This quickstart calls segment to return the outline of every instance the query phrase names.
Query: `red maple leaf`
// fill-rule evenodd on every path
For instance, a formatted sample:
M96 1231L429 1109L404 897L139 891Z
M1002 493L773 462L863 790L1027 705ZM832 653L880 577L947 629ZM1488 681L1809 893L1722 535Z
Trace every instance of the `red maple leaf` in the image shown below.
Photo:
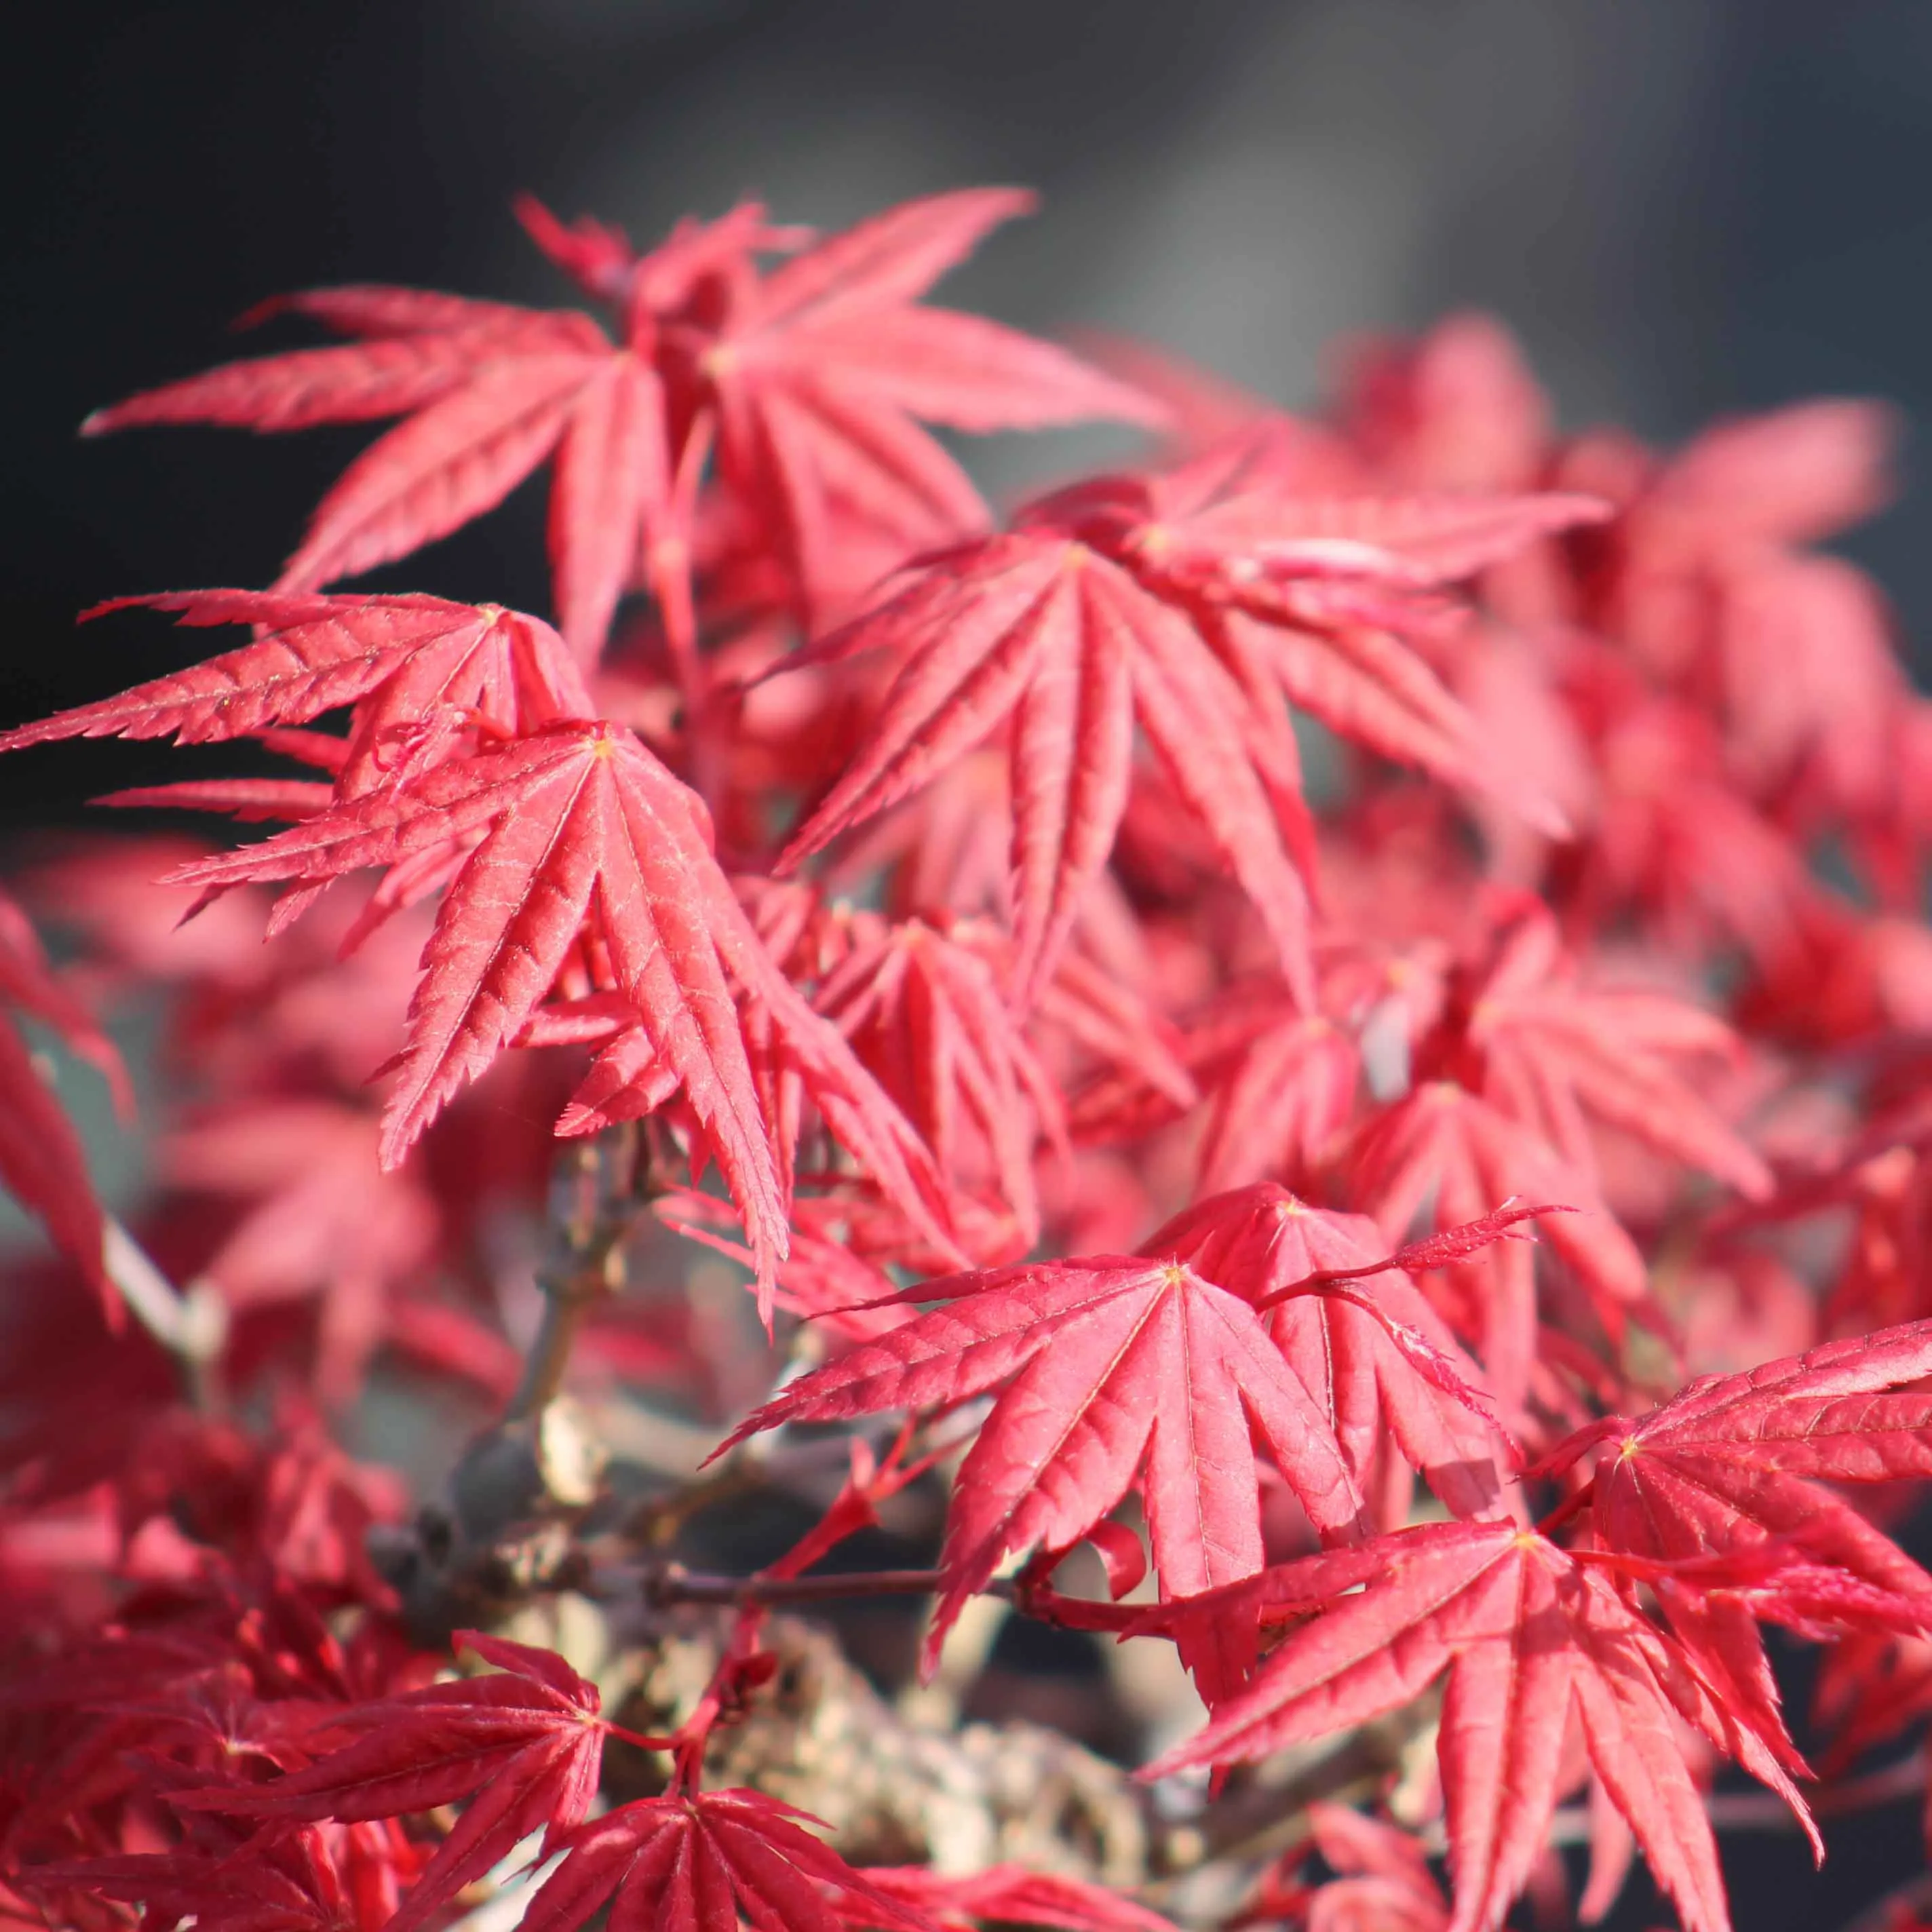
M1552 1220L1546 1229L1550 1247L1579 1279L1606 1329L1617 1335L1630 1314L1652 1310L1647 1268L1634 1242L1604 1205L1593 1184L1525 1127L1450 1081L1424 1084L1366 1123L1348 1150L1346 1168L1354 1195L1392 1243L1405 1237L1420 1214L1437 1230L1480 1220L1499 1201L1521 1197L1563 1202L1579 1211ZM1456 1334L1474 1348L1506 1413L1514 1414L1523 1397L1535 1346L1537 1306L1534 1252L1519 1245L1501 1243L1476 1256L1451 1258L1432 1289Z
M1615 1418L1590 1432L1606 1440L1606 1454L1594 1484L1593 1518L1609 1547L1670 1558L1724 1550L1768 1535L1783 1538L1872 1582L1921 1596L1932 1592L1932 1582L1889 1541L1819 1483L1886 1481L1932 1473L1932 1395L1916 1391L1886 1393L1932 1374L1932 1323L1918 1322L1826 1346L1735 1376L1701 1378L1634 1423ZM1558 1468L1591 1444L1578 1438L1551 1452L1545 1466Z
M700 414L720 424L720 473L790 555L810 603L842 578L849 592L921 548L980 526L984 512L962 472L910 418L984 430L1151 413L1148 400L1062 351L979 319L917 308L915 298L994 225L1031 205L1024 194L975 190L906 205L820 244L759 282L752 253L792 241L750 210L627 264L602 237L596 262L568 260L621 303L617 340L583 313L540 311L401 288L350 287L292 295L256 311L301 314L363 340L235 363L94 412L83 427L89 434L145 424L208 422L272 431L408 415L353 464L319 506L280 587L307 590L400 557L488 511L554 454L549 540L560 626L580 657L594 658L640 561L674 523L672 478L688 448L702 453Z
M1498 898L1484 942L1450 979L1444 1019L1418 1052L1422 1070L1456 1076L1528 1126L1578 1172L1594 1176L1597 1161L1586 1123L1593 1119L1622 1130L1673 1161L1706 1171L1755 1199L1768 1193L1772 1179L1765 1163L1696 1090L1693 1076L1738 1058L1738 1037L1714 1014L1659 992L1590 987L1579 982L1574 961L1565 958L1556 920L1542 902L1524 894Z
M664 505L669 488L662 383L647 358L612 340L586 314L548 313L398 288L323 290L279 299L276 309L309 316L365 340L241 362L138 395L87 418L86 434L148 424L204 422L274 431L407 414L410 420L377 440L322 500L282 576L280 589L305 591L406 555L492 508L554 452L557 458L550 540L561 622L580 652L594 656L637 556L642 532Z
M1083 895L1105 863L1127 800L1136 718L1190 814L1199 820L1267 922L1300 1003L1310 1006L1306 902L1276 814L1303 838L1298 759L1281 693L1306 703L1341 730L1401 757L1416 753L1365 722L1360 703L1324 706L1312 681L1295 675L1294 652L1323 650L1354 679L1429 716L1438 732L1461 732L1462 716L1425 665L1389 633L1416 616L1418 598L1544 531L1596 517L1600 506L1582 497L1462 502L1304 500L1274 486L1247 438L1170 476L1109 478L1044 499L1022 512L1013 530L926 562L889 601L789 661L789 668L886 648L902 660L872 735L796 835L781 864L790 864L915 790L1011 719L1019 985L1030 994L1065 940ZM1253 620L1254 640L1226 628L1229 612ZM1465 780L1477 769L1467 746L1453 761Z
M496 1667L493 1674L447 1682L328 1715L325 1736L348 1735L351 1741L302 1768L260 1784L182 1792L175 1802L189 1809L271 1820L352 1823L400 1816L468 1800L465 1810L436 1850L393 1924L423 1923L535 1831L552 1838L583 1820L597 1790L606 1721L600 1718L598 1690L552 1652L467 1630L457 1634L455 1644Z
M1022 513L1023 521L1064 531L1123 562L1148 589L1186 610L1260 712L1279 712L1282 699L1320 718L1342 738L1400 763L1418 766L1463 791L1514 796L1518 808L1554 832L1562 821L1521 787L1506 784L1434 666L1460 636L1467 610L1442 591L1555 532L1601 519L1609 506L1587 496L1565 494L1377 496L1360 479L1339 494L1323 464L1311 466L1303 440L1268 418L1168 473L1101 478L1048 496Z
M1011 719L1014 766L1012 856L1017 874L1018 985L1036 991L1070 931L1083 895L1105 865L1127 800L1136 719L1170 770L1176 788L1265 918L1288 970L1306 986L1307 896L1283 842L1240 688L1183 616L1146 592L1117 563L1057 533L1028 531L990 538L927 566L892 599L788 662L786 668L887 648L904 659L871 734L788 849L782 868L911 793ZM1279 767L1292 755L1278 739L1273 754Z
M976 316L920 304L917 298L996 225L1031 210L1035 198L1023 190L975 189L940 194L898 206L794 257L752 290L716 337L694 349L694 362L719 424L719 471L793 568L808 622L847 602L906 559L983 527L986 516L977 492L952 459L909 418L970 431L1039 428L1100 417L1151 423L1161 412L1148 398L1055 346Z
M924 1283L904 1298L941 1304L799 1379L746 1419L729 1441L790 1421L834 1421L886 1410L949 1408L994 1389L1000 1391L955 1482L940 1562L943 1585L924 1656L930 1671L946 1630L1010 1551L1065 1551L1084 1538L1134 1486L1142 1493L1163 1594L1190 1594L1254 1574L1262 1562L1257 1438L1324 1535L1346 1538L1359 1528L1360 1501L1328 1422L1250 1304L1174 1259L1144 1255L1046 1262L953 1276Z
M1480 1372L1460 1351L1402 1268L1427 1266L1426 1256L1388 1255L1372 1220L1310 1208L1281 1187L1264 1183L1208 1198L1177 1216L1146 1244L1148 1252L1184 1259L1198 1272L1264 1310L1270 1331L1301 1381L1322 1406L1352 1476L1366 1492L1390 1448L1426 1479L1441 1500L1459 1516L1492 1514L1499 1505L1499 1436L1482 1396ZM1500 1233L1484 1227L1469 1236L1470 1250ZM1398 1520L1408 1504L1406 1475L1395 1502ZM1346 1294L1323 1292L1346 1282Z
M622 728L572 722L428 773L404 790L352 800L258 845L181 867L171 880L207 887L277 879L317 884L368 865L392 866L482 836L444 897L398 1067L403 1078L386 1116L382 1158L393 1165L452 1094L492 1060L535 1012L595 904L615 980L660 1040L717 1146L726 1172L764 1230L782 1222L772 1170L730 1004L728 970L748 968L754 940L712 854L704 806Z
M429 772L404 790L351 800L254 848L182 867L172 878L209 888L269 878L314 886L364 866L404 866L428 855L454 853L460 858L430 940L384 1124L381 1157L393 1166L453 1094L485 1068L530 1021L590 920L613 983L633 1008L663 1076L657 1097L680 1088L741 1211L766 1290L786 1246L785 1197L733 993L752 994L802 1061L832 1061L823 1026L771 962L712 854L709 820L701 802L622 727L571 722ZM943 1246L930 1180L908 1169L906 1137L872 1132L857 1150L875 1154L874 1174ZM859 1124L891 1112L856 1066L848 1066L843 1119Z
M567 1855L530 1900L521 1922L533 1932L574 1932L611 1899L613 1923L641 1932L726 1932L741 1919L770 1932L838 1932L844 1926L879 1927L888 1932L934 1932L934 1922L917 1908L872 1883L803 1826L818 1821L781 1802L750 1790L730 1790L688 1796L668 1796L629 1802L568 1834ZM410 1932L424 1921L412 1897L394 1922L397 1932Z
M1932 1620L1932 1577L1823 1483L1888 1480L1932 1473L1932 1394L1886 1392L1932 1373L1932 1324L1920 1322L1836 1343L1736 1375L1701 1378L1636 1421L1614 1418L1580 1432L1545 1458L1544 1468L1559 1470L1600 1442L1604 1452L1590 1487L1592 1522L1606 1549L1680 1565L1712 1556L1747 1556L1768 1544L1789 1545L1846 1583L1865 1586L1906 1615ZM1832 1621L1831 1606L1814 1599L1809 1577L1782 1580L1775 1572L1744 1598L1708 1597L1700 1590L1660 1589L1658 1597L1675 1630L1735 1708L1748 1711L1786 1765L1802 1766L1778 1716L1778 1696L1753 1617L1777 1616L1780 1602L1798 1618ZM1841 1624L1858 1608L1848 1595L1837 1615Z
M1204 1730L1148 1768L1154 1777L1196 1764L1257 1759L1278 1749L1359 1724L1411 1700L1447 1668L1450 1673L1438 1748L1448 1808L1456 1932L1493 1932L1540 1852L1561 1786L1565 1730L1574 1712L1604 1790L1630 1826L1690 1932L1723 1932L1729 1923L1711 1827L1675 1732L1678 1720L1690 1722L1790 1793L1761 1743L1724 1717L1679 1652L1623 1602L1611 1584L1536 1534L1504 1522L1422 1526L1379 1539L1382 1567L1358 1594L1342 1597L1281 1641L1246 1688L1220 1706Z
M142 606L178 612L184 626L247 624L256 627L253 642L122 693L0 734L0 752L77 737L173 738L177 743L215 742L254 736L283 752L300 750L331 770L338 797L350 798L398 783L458 753L478 725L499 737L595 713L578 668L555 632L540 620L494 605L473 606L422 595L356 596L214 590L123 598L96 607L86 616ZM289 731L343 705L356 707L346 741ZM202 802L170 790L138 795L140 802ZM253 792L235 795L258 810L262 801Z

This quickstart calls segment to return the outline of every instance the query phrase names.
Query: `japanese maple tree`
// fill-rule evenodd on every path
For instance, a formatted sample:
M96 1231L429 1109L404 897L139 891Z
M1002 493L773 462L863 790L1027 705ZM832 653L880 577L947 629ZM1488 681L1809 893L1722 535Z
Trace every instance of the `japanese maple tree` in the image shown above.
M217 634L186 667L0 735L0 752L86 736L239 748L242 760L105 802L268 828L239 841L162 831L48 848L0 896L0 1178L47 1238L13 1268L0 1371L0 1910L18 1924L246 1932L440 1932L442 1927L928 1932L992 1922L1114 1932L1268 1923L1478 1932L1571 1910L1562 1844L1588 1841L1581 1916L1610 1911L1637 1854L1688 1932L1728 1926L1720 1832L1741 1805L1770 1805L1822 1856L1833 1816L1924 1788L1932 1579L1908 1552L1917 1485L1932 1474L1932 946L1924 914L1932 730L1874 586L1817 544L1886 500L1888 418L1855 400L1796 405L1657 454L1615 430L1566 434L1506 332L1478 316L1352 351L1338 393L1299 417L1132 344L1072 351L929 302L932 286L1030 198L995 188L932 196L824 237L746 205L640 252L616 229L520 203L525 229L589 306L544 310L388 286L310 290L256 310L339 338L236 362L98 411L84 429L387 423L322 500L273 585L116 596L89 618ZM340 585L423 550L549 469L549 615ZM134 1000L155 1013L146 1194L121 1219L102 1206L66 1101L77 1056L134 1103L106 1019ZM1034 430L1096 419L1134 428L1137 457L994 513L939 430ZM1040 1722L980 1719L1009 1619L1046 1627L1092 1670ZM1790 1639L1826 1648L1814 1711L1788 1711ZM374 1444L435 1473L414 1498ZM932 1599L916 1642L892 1601ZM1768 1793L1713 1790L1728 1762Z

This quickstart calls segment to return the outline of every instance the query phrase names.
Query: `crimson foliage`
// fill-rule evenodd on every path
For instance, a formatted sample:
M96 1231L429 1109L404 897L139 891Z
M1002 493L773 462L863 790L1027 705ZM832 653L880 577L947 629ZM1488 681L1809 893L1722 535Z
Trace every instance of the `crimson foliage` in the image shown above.
M1060 1874L856 1869L772 1796L703 1786L710 1735L763 1695L762 1606L954 1452L926 1665L970 1598L1147 1644L1174 1643L1209 1708L1148 1777L1253 1762L1411 1710L1444 1679L1435 1774L1386 1798L1425 1832L1439 1808L1446 1893L1420 1840L1382 1818L1320 1803L1307 1816L1328 1883L1297 1852L1258 1877L1249 1912L1315 1925L1490 1928L1550 1880L1552 1816L1587 1786L1598 1912L1614 1899L1633 1840L1691 1932L1727 1923L1706 1793L1726 1756L1814 1829L1761 1624L1835 1646L1820 1712L1868 1744L1924 1708L1932 1581L1886 1532L1932 1470L1932 708L1910 690L1873 587L1813 545L1882 500L1888 423L1856 402L1722 424L1673 456L1611 431L1565 435L1495 325L1460 316L1415 341L1358 348L1339 397L1292 418L1139 349L1096 362L922 298L1027 196L1000 189L941 195L820 238L745 206L652 250L533 205L526 226L598 313L538 311L407 289L312 290L267 304L349 339L237 362L98 412L88 434L163 422L258 430L396 418L326 496L274 586L119 599L247 636L189 668L0 736L249 741L284 775L186 781L122 802L223 812L280 827L233 850L134 840L67 854L18 889L80 952L68 972L48 965L24 912L0 902L0 992L10 1010L119 1078L84 992L162 989L190 1102L160 1128L160 1192L135 1234L98 1204L77 1138L12 1018L0 1018L0 1177L44 1226L62 1268L22 1274L4 1378L2 1873L21 1920L90 1927L192 1919L202 1932L413 1931L452 1918L518 1850L548 1865L526 1908L542 1932L569 1932L608 1905L613 1927L1150 1927L1146 1906ZM883 1459L855 1432L851 1478L790 1558L694 1600L737 1600L710 1689L674 1734L664 1790L602 1809L612 1727L594 1685L558 1654L464 1633L488 1675L436 1672L368 1552L396 1485L338 1445L371 1374L466 1388L516 1424L545 1412L563 1371L502 1318L506 1210L540 1196L555 1134L638 1148L668 1226L741 1258L778 1339L809 1365L771 1385L714 1323L670 1319L675 1294L609 1298L574 1329L579 1387L618 1378L695 1404L719 1453L778 1426L905 1419ZM429 596L325 587L412 554L550 465L556 626ZM1142 467L1060 488L1000 527L928 426L1137 424L1160 438ZM548 1576L607 1598L638 1587L582 1546ZM1116 1600L1063 1594L1048 1580L1084 1544Z

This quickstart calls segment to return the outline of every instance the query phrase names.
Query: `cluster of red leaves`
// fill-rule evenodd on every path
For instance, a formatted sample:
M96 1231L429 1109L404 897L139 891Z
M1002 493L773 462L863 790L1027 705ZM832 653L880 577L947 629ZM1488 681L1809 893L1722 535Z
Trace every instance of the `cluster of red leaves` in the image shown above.
M1142 1908L1034 1874L857 1873L775 1801L697 1787L700 1733L667 1796L598 1810L596 1692L560 1658L486 1636L467 1640L500 1674L428 1683L362 1538L394 1492L330 1443L373 1366L464 1379L500 1400L516 1381L508 1211L536 1199L550 1139L640 1122L673 1226L742 1258L766 1323L817 1322L821 1364L750 1413L715 1328L660 1300L642 1328L622 1306L592 1324L578 1373L674 1380L735 1440L887 1412L964 1450L952 1485L928 1666L962 1605L1018 1558L1022 1607L1173 1643L1210 1708L1151 1774L1247 1762L1412 1703L1444 1674L1437 1798L1454 1898L1392 1826L1325 1808L1312 1819L1326 1885L1285 1868L1256 1912L1481 1932L1545 1886L1553 1808L1587 1787L1594 1866L1586 1916L1612 1900L1637 1846L1691 1932L1726 1923L1703 1788L1719 1754L1762 1780L1811 1830L1762 1624L1835 1646L1820 1717L1842 1726L1838 1762L1931 1706L1932 1582L1844 1486L1932 1474L1932 940L1922 916L1932 708L1911 692L1875 590L1813 544L1882 502L1886 424L1864 404L1830 403L1719 427L1671 458L1612 434L1560 434L1513 344L1468 317L1361 350L1318 419L1300 420L1123 349L1118 374L921 298L990 228L1028 205L1004 190L935 196L822 240L745 208L639 254L529 204L525 225L603 317L362 286L280 299L350 340L234 364L101 412L88 430L209 422L273 430L398 416L324 499L280 581L143 598L246 640L118 695L0 734L0 750L83 736L250 742L296 773L116 795L282 828L231 852L140 846L52 862L27 887L81 945L70 980L0 906L0 988L9 1005L112 1068L77 988L165 988L166 1050L191 1091L159 1141L145 1246L226 1329L201 1346L160 1321L141 1248L103 1220L76 1139L10 1024L0 1020L0 1174L98 1298L22 1280L7 1373L1 1834L9 1910L88 1926L412 1931L447 1918L467 1888L540 1833L548 1860L526 1914L542 1932L612 1924L829 1932L986 1918L1124 1932ZM557 628L498 608L326 584L405 556L488 509L547 459ZM1142 468L1058 489L994 520L923 425L1036 428L1096 416L1160 428ZM186 1406L122 1298L176 1355L274 1408L272 1435ZM872 1502L931 1465L868 1462L785 1566L792 1576L872 1517ZM1077 1545L1099 1551L1117 1599L1072 1603L1051 1586ZM164 869L196 916L170 934L138 884ZM755 1695L755 1619L730 1660L734 1694Z

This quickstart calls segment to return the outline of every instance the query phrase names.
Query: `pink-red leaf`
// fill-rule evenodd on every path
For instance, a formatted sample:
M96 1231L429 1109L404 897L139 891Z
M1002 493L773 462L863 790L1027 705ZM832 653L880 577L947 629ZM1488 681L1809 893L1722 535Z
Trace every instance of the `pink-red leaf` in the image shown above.
M247 623L256 628L254 641L124 692L0 734L0 752L76 737L173 738L182 744L262 736L285 749L275 728L305 724L339 706L357 705L356 725L346 746L334 751L337 781L346 796L369 790L393 776L398 757L412 740L416 765L424 764L430 739L451 736L476 717L505 732L592 714L590 699L575 666L548 625L500 607L466 605L420 594L364 596L218 590L128 598L97 607L88 616L133 607L176 611L185 627Z
M1352 1727L1411 1700L1446 1669L1450 1673L1438 1749L1448 1808L1456 1932L1495 1932L1540 1852L1558 1792L1564 1730L1574 1709L1598 1774L1692 1932L1724 1932L1728 1921L1712 1832L1672 1726L1702 1708L1688 1670L1661 1637L1628 1608L1604 1579L1582 1570L1544 1538L1505 1522L1429 1526L1382 1538L1381 1575L1284 1639L1244 1690L1222 1706L1203 1732L1150 1766L1150 1776L1198 1763L1256 1759L1287 1745Z
M1049 532L990 538L931 563L889 602L789 663L837 662L871 649L890 649L904 659L863 748L794 838L782 862L793 865L839 833L911 794L1007 721L1014 721L1014 864L1018 882L1017 976L1023 998L1035 995L1065 942L1083 897L1103 868L1126 802L1136 716L1186 802L1266 919L1287 971L1307 994L1307 902L1258 769L1240 689L1189 624L1104 557Z
M569 1834L566 1856L530 1900L521 1922L532 1932L574 1932L609 1900L614 1932L730 1932L742 1920L766 1932L836 1932L842 1926L874 1926L891 1932L935 1932L933 1922L916 1906L876 1887L803 1826L814 1820L772 1798L747 1790L723 1790L688 1797L669 1796L630 1802ZM404 1932L422 1922L412 1896L394 1924Z
M794 1383L745 1421L731 1439L791 1420L830 1421L887 1410L950 1406L992 1390L999 1394L956 1483L940 1565L945 1580L926 1656L930 1670L944 1631L1010 1551L1070 1549L1103 1520L1131 1487L1141 1492L1164 1594L1192 1594L1253 1573L1263 1559L1254 1438L1263 1442L1318 1528L1331 1537L1355 1532L1360 1502L1326 1421L1248 1304L1174 1262L1101 1256L946 1277L914 1292L942 1304ZM1218 1679L1240 1668L1232 1656L1214 1666Z
M412 791L354 802L241 853L183 868L179 880L208 886L264 878L317 882L368 864L390 865L482 832L446 895L428 950L385 1122L382 1158L393 1166L455 1090L482 1072L530 1021L587 918L595 916L614 979L686 1091L746 1217L761 1276L768 1277L785 1244L784 1203L730 991L734 979L756 981L758 944L712 854L709 820L700 802L621 728L565 724L430 774Z
M456 1642L497 1668L494 1675L458 1679L350 1710L331 1726L352 1739L310 1766L259 1785L227 1786L182 1794L175 1802L188 1808L266 1820L362 1821L404 1816L468 1800L465 1810L440 1846L391 1926L420 1926L532 1832L560 1833L583 1820L597 1790L604 1732L596 1689L553 1653L474 1632L460 1632Z

